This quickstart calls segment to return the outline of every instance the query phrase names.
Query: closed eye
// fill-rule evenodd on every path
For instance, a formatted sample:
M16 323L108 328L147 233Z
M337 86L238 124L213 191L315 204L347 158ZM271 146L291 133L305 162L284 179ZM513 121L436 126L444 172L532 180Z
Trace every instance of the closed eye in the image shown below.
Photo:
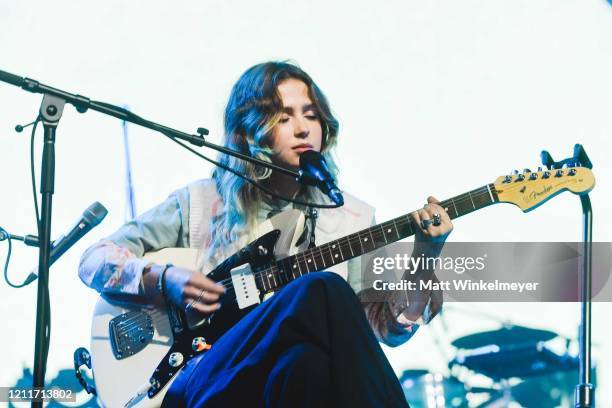
M319 118L319 116L317 112L315 111L307 111L304 116L308 119L311 120L318 120Z

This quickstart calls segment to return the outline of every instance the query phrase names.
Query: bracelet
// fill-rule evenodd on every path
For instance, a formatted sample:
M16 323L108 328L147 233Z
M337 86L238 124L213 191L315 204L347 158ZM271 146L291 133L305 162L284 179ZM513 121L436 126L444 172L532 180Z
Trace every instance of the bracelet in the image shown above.
M159 274L158 280L156 285L159 292L166 301L165 284L165 276L166 272L169 268L173 266L172 264L165 264L162 271Z

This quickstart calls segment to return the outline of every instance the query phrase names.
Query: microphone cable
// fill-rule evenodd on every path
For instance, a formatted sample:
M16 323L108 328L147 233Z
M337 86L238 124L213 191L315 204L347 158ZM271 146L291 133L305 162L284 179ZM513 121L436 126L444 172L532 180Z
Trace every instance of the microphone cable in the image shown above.
M185 144L176 138L163 132L162 134L192 153L201 158L243 179L252 185L270 195L273 197L281 200L308 207L319 208L326 208L328 209L341 207L340 205L334 204L329 204L311 203L286 197L278 194L265 187L250 177L222 164L217 161L206 156L198 152L189 146ZM259 164L253 163L257 165Z
M35 213L36 219L37 231L40 227L40 219L38 202L36 192L36 183L34 163L34 145L36 128L41 119L39 115L36 120L28 125L20 126L22 125L18 125L14 128L18 133L22 132L25 127L33 125L30 140L30 163L31 181ZM6 240L8 247L7 254L3 270L4 281L11 287L16 289L25 287L32 282L27 282L27 278L20 284L14 284L9 278L8 273L8 269L12 252L12 236L4 228L0 227L0 241Z
M12 240L11 236L4 228L0 227L0 241L6 240L8 245L7 253L6 258L4 265L3 272L4 279L9 286L16 289L21 288L27 285L26 281L20 284L15 284L11 282L8 276L8 268L12 252Z

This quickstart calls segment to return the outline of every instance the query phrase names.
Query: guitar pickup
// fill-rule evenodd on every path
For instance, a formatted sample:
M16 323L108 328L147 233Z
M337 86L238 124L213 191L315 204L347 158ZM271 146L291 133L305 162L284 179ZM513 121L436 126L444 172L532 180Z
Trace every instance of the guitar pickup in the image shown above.
M236 297L240 310L250 306L255 305L260 303L259 291L256 284L254 275L249 264L245 264L232 269L230 273L234 289L236 293Z

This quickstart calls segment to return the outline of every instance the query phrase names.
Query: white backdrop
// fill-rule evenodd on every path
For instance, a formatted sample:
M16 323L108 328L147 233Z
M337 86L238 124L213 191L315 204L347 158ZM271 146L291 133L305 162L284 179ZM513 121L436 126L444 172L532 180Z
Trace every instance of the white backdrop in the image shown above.
M598 185L591 195L595 214L595 240L612 242L612 221L610 204L612 109L612 7L605 0L477 1L246 1L173 2L141 1L70 2L0 2L0 69L102 101L129 105L134 113L191 133L200 125L211 129L210 141L220 142L222 111L233 82L250 65L271 59L293 59L312 75L326 93L342 125L338 151L342 187L376 206L380 222L421 206L429 193L443 199L482 185L516 168L538 167L540 150L548 148L557 160L570 154L575 143L582 143L592 159ZM52 334L48 376L70 365L74 348L88 343L90 313L97 296L77 279L78 258L87 246L115 230L124 220L124 161L120 122L92 111L82 115L67 106L58 130L56 193L54 197L53 237L67 230L86 207L97 199L110 210L107 219L54 265L51 272ZM552 330L569 337L576 335L579 312L578 304L454 304L445 311L446 329L439 320L400 348L386 351L398 373L407 368L424 368L444 372L450 340L467 333L498 327L501 320ZM34 120L41 97L0 83L0 226L15 234L36 233L29 175L29 132L15 134L13 126ZM510 205L498 205L456 221L452 241L572 241L581 239L580 205L577 197L565 193L527 215ZM210 166L152 131L130 126L137 205L140 213L165 198L173 189L210 174ZM36 284L18 291L0 283L0 314L4 325L0 339L0 385L10 385L33 360ZM594 305L593 355L599 362L599 402L604 406L612 405L612 370L604 363L612 360L612 332L607 326L610 304ZM20 283L36 263L36 251L15 244L9 276ZM0 243L0 261L4 263L7 243ZM490 317L478 316L483 309Z

